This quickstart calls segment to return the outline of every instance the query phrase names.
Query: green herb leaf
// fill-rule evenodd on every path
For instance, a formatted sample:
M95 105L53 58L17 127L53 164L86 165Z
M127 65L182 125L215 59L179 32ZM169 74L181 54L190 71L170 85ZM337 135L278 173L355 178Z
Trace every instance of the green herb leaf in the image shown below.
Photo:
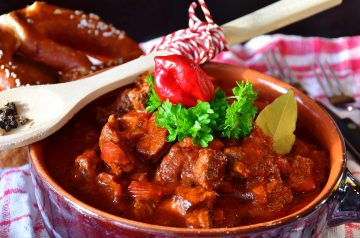
M151 75L144 80L149 84L150 84L150 92L149 97L146 103L148 105L146 108L147 111L149 112L153 112L158 108L161 106L162 102L156 93L154 86L154 77Z
M219 116L215 119L217 120L212 121L213 126L216 130L220 130L221 129L220 126L225 123L224 122L226 117L226 109L227 109L229 105L224 91L218 88L215 90L215 94L214 97L210 102L210 106L218 115Z
M194 145L200 145L207 148L209 142L213 140L213 127L211 122L215 120L219 116L214 111L214 110L210 108L210 104L207 102L198 101L197 106L187 109L180 104L173 105L167 99L161 106L156 113L156 122L159 127L165 128L169 131L169 135L166 140L170 142L177 139L180 141L187 137L193 138Z
M277 98L270 104L265 107L259 114L255 122L257 126L258 126L263 130L264 134L273 138L273 148L277 153L281 154L285 154L290 152L293 144L295 141L295 137L294 132L296 127L297 115L297 105L293 90L289 90L287 93Z
M238 139L245 136L251 132L252 128L252 123L255 117L257 110L253 103L257 96L257 92L253 88L252 84L247 82L237 82L237 86L232 90L234 94L233 98L236 100L226 109L225 119L224 123L219 126L219 128L222 132L222 137L234 138Z
M200 145L203 147L207 147L209 143L214 139L213 133L216 131L222 132L222 136L227 137L232 137L238 139L248 134L252 129L252 124L256 114L256 109L253 104L257 96L257 92L253 90L252 83L237 82L237 86L233 90L234 96L227 98L224 91L216 89L214 97L210 102L203 102L198 99L197 106L186 109L183 105L179 104L174 105L168 100L162 103L158 107L158 102L150 95L147 111L159 109L155 112L157 126L168 129L169 135L166 140L170 142L177 140L181 141L186 137L191 137L194 145ZM231 105L227 104L229 99L234 100ZM154 89L153 93L156 94Z
M218 116L210 106L209 102L203 102L198 100L196 107L189 108L189 112L190 116L194 121L193 125L189 131L193 140L193 145L200 145L203 147L207 147L209 142L211 142L214 138L212 134L215 128L215 124L212 122L215 122Z

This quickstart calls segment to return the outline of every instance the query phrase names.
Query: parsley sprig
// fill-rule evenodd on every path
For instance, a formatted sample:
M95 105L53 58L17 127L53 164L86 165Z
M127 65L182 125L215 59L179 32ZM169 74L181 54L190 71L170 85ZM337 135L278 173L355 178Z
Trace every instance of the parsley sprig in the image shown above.
M237 82L237 87L233 88L233 92L234 96L228 98L234 98L235 100L232 104L227 107L226 112L225 119L219 128L221 132L222 137L234 138L238 139L243 137L250 133L252 129L252 123L255 117L257 110L253 103L257 96L257 92L253 90L252 84L248 83L244 84L243 82Z
M154 77L151 75L144 80L150 85L150 90L149 97L146 103L148 105L146 108L147 111L150 112L154 112L157 108L161 106L162 102L156 93L154 85Z
M159 127L166 128L169 133L167 141L171 142L177 140L181 141L186 137L192 137L194 145L200 145L203 147L207 147L209 143L214 139L214 132L220 132L222 137L234 138L238 139L247 135L252 129L252 123L255 117L257 110L253 103L257 96L257 92L255 92L251 83L237 82L237 87L232 89L234 96L226 97L225 92L220 89L216 89L214 97L210 102L202 102L199 99L195 107L186 108L180 104L173 105L170 101L161 102L155 91L154 86L153 77L150 76L145 80L150 84L151 88L146 110L150 112L155 112L156 116L156 122ZM228 101L232 101L231 105Z

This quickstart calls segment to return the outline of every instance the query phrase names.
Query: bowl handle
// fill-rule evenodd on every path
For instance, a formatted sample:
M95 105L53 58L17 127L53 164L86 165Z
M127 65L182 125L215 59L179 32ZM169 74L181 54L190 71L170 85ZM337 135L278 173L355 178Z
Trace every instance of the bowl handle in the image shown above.
M330 211L328 219L328 226L334 226L339 225L346 222L360 222L360 182L356 180L348 169L346 169L344 175L343 181L340 185L338 189L338 193L335 195L334 206Z

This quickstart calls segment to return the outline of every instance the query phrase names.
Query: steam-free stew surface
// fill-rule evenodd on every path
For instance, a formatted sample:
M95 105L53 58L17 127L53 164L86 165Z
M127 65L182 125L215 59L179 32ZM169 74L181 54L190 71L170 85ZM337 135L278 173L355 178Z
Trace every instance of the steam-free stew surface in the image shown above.
M271 147L272 139L264 136L261 130L255 127L250 135L240 140L215 139L208 148L197 147L193 146L190 139L174 143L166 142L167 130L156 127L154 115L144 112L144 104L149 89L146 83L140 80L137 84L107 96L89 106L82 111L63 129L48 139L44 149L45 165L55 180L71 194L90 205L113 214L138 221L166 226L200 228L223 227L232 227L256 223L281 217L297 210L309 203L322 189L328 177L328 162L327 153L319 147L305 128L298 122L297 137L291 153L284 156L276 154Z

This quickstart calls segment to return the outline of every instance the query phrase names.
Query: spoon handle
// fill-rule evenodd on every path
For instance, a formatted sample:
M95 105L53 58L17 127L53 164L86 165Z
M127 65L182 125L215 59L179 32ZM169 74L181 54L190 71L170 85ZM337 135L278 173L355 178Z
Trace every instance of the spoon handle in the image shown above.
M57 93L63 95L67 98L66 103L72 104L76 104L74 109L76 112L93 100L98 97L116 89L134 82L139 75L140 72L152 72L154 67L154 56L167 55L171 54L170 52L163 50L165 51L158 51L148 55L140 57L127 63L117 66L86 78L68 83L58 84Z
M259 35L270 32L310 16L339 4L343 1L341 0L281 0L267 6L244 16L229 22L221 26L224 31L226 40L230 45L243 42Z

